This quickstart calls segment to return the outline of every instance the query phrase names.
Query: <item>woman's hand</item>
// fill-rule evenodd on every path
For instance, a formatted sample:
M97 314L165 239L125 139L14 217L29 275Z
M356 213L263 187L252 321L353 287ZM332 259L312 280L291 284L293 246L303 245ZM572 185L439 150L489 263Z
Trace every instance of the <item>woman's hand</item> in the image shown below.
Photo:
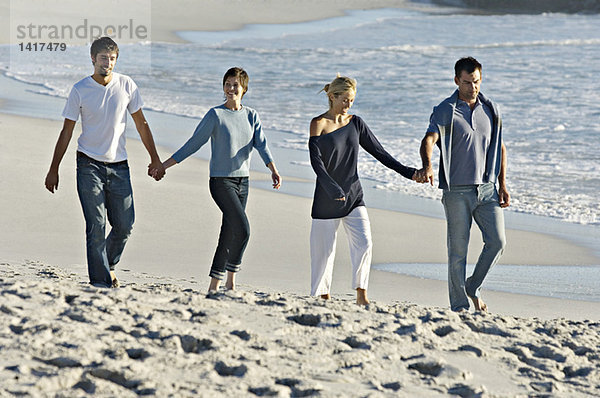
M273 183L273 189L279 189L281 185L282 182L282 178L278 172L278 171L273 161L266 166L271 170L271 176Z
M279 189L281 185L282 178L281 177L278 173L277 171L273 172L272 173L273 189Z
M150 164L148 167L148 175L152 177L157 181L159 181L163 178L166 173L166 169L172 166L178 164L172 157L161 163L157 165Z

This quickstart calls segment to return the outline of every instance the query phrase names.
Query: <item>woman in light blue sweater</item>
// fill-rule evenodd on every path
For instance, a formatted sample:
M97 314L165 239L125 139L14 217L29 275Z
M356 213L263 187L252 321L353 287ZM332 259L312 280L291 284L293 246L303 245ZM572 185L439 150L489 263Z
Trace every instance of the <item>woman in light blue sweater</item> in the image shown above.
M241 101L248 88L248 75L242 68L230 68L223 77L223 88L226 99L224 104L210 109L200 122L189 140L163 164L166 169L182 161L197 151L210 139L211 143L210 176L209 184L211 195L223 214L219 239L209 275L211 279L209 293L217 291L220 283L227 274L226 289L235 289L235 274L239 271L245 249L249 239L249 225L245 210L248 192L248 184L250 157L253 148L256 148L265 164L271 171L274 189L279 189L282 179L278 172L268 147L258 114L255 110L242 105Z

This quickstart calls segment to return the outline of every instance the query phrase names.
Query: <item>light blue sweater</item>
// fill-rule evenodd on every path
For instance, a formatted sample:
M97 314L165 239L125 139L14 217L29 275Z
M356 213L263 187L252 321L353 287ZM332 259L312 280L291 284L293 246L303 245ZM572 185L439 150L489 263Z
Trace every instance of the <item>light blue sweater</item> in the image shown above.
M259 116L254 109L244 106L238 111L230 110L223 105L212 108L208 111L196 128L192 136L172 157L178 164L200 149L211 138L210 177L249 177L249 166L252 149L256 148L266 166L273 161L261 124Z

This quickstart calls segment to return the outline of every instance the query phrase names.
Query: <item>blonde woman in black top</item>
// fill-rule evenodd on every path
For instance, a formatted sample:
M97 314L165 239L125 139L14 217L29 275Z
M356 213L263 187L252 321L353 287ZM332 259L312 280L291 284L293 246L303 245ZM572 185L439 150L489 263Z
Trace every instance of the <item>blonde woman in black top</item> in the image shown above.
M357 304L364 305L369 303L367 292L372 253L372 245L369 219L363 199L363 193L357 170L357 164L360 146L387 167L394 170L409 179L415 179L415 169L403 165L392 157L381 145L364 121L359 116L348 114L356 95L356 80L346 77L339 76L323 88L329 99L329 110L311 120L309 145L311 164L317 177L312 209L312 222L310 242L311 250L311 294L329 300L335 253L337 227L342 223L348 236L353 270L352 281L353 287L357 292Z

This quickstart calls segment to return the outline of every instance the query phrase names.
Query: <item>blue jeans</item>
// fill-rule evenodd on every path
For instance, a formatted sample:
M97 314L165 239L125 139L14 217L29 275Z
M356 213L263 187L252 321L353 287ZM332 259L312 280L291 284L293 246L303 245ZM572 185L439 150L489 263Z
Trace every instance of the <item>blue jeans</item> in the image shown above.
M112 287L110 272L120 260L125 245L130 235L134 221L134 210L132 189L127 161L115 163L107 163L98 161L78 152L77 157L77 189L84 215L86 226L86 247L89 279L91 284L97 286ZM110 232L106 238L106 218L112 227Z
M221 280L225 277L225 271L239 272L242 258L250 236L250 226L245 211L248 194L248 177L211 177L209 181L210 192L214 201L223 213L220 233L217 248L213 260L209 276Z
M448 269L448 284L451 309L455 311L469 308L469 302L468 297L475 298L480 297L480 291L483 281L490 270L497 262L504 250L506 243L503 212L499 204L499 199L495 184L490 183L480 185L456 186L444 191L442 199L446 215L447 225ZM471 225L473 218L481 230L484 246L475 267L473 274L466 280L466 264Z

